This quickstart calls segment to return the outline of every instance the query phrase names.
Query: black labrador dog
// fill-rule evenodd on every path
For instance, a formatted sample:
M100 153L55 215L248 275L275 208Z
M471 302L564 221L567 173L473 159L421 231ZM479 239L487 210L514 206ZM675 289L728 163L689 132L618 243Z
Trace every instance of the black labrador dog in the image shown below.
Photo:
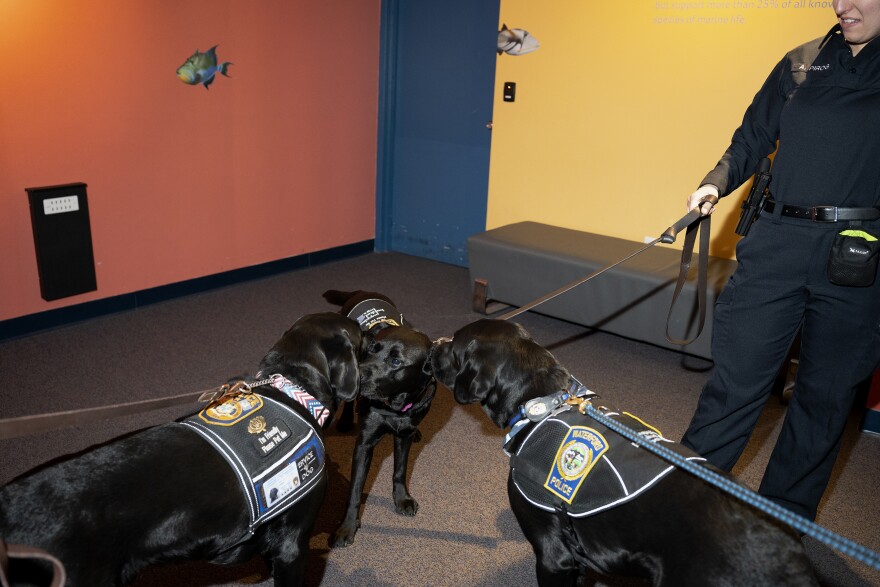
M458 404L480 403L484 412L500 428L512 427L504 448L511 458L508 492L511 507L536 556L537 583L543 587L572 587L585 570L607 576L642 577L661 587L735 585L764 586L819 585L800 541L793 530L687 472L667 465L664 459L637 448L564 401L583 406L583 400L570 398L576 382L548 351L536 343L519 324L485 318L457 330L451 342L441 343L432 355L433 371L439 383L451 389ZM654 442L662 442L695 460L702 460L679 444L663 439L659 432L627 414L608 411L640 429L639 435ZM597 476L613 467L616 476L613 482ZM630 474L627 450L639 454ZM593 502L593 494L604 492L603 501ZM599 397L581 387L587 400ZM626 483L631 497L618 495ZM642 478L631 484L629 474Z
M271 566L275 586L301 586L311 530L325 495L327 477L321 429L341 401L352 401L360 389L373 394L372 376L381 379L389 369L382 356L368 353L373 338L361 330L357 323L334 312L306 315L293 324L260 362L258 382L221 386L223 395L192 416L135 433L23 476L0 488L0 537L9 543L37 547L60 559L68 573L68 587L105 587L129 584L146 566L198 559L220 564L241 563L260 552ZM50 569L23 561L12 561L10 570L13 580L48 586ZM219 449L225 445L232 447L228 453Z
M418 502L410 495L407 483L408 460L412 443L420 438L418 426L428 412L436 390L436 384L431 374L427 361L432 345L431 339L408 323L389 297L377 292L328 290L322 295L328 302L341 306L340 313L356 321L374 339L369 351L383 358L388 370L381 376L371 376L376 393L363 393L359 401L358 434L352 460L351 482L348 501L344 516L332 539L332 547L350 546L360 525L359 515L364 486L375 446L387 433L394 436L393 497L396 513L412 516L418 511ZM346 404L340 421L350 424L353 419L354 401Z

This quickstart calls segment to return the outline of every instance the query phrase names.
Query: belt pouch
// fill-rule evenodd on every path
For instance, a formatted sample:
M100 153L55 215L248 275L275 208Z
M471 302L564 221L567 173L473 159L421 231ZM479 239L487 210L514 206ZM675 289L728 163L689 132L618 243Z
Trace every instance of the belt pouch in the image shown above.
M880 257L880 240L875 236L860 229L850 228L835 235L828 263L828 275L831 282L838 285L862 287L869 286L874 282Z

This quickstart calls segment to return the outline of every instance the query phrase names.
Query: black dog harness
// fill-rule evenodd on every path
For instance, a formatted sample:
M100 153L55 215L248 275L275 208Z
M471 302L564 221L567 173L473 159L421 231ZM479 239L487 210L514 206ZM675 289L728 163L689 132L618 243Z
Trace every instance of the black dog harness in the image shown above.
M595 420L583 414L572 405L561 403L537 421L535 415L505 442L505 450L511 457L512 478L515 486L522 496L536 507L551 512L563 510L571 517L586 517L628 502L643 493L676 468L623 438ZM631 414L602 408L605 415L634 430L647 441L663 443L689 460L705 460L684 447L665 439L659 431ZM580 395L592 400L598 397L583 388ZM548 396L552 403L556 396ZM527 403L522 412L527 412Z
M180 423L195 431L219 451L235 472L247 502L251 520L248 533L252 535L258 526L286 510L309 492L325 474L325 447L313 423L287 405L254 392L245 392L223 398ZM273 375L272 385L302 404L314 414L316 399L280 375Z
M359 302L348 312L347 317L357 321L361 329L375 336L379 332L386 328L403 326L405 322L403 314L392 304L384 300L373 298ZM371 401L371 408L397 415L410 411L414 406L419 407L432 400L434 395L434 387L426 384L401 410L394 410L385 402L380 403L375 400Z
M361 302L354 306L347 316L357 321L362 330L375 334L385 328L392 327L402 326L404 322L403 314L392 304L386 301L379 299L369 299Z

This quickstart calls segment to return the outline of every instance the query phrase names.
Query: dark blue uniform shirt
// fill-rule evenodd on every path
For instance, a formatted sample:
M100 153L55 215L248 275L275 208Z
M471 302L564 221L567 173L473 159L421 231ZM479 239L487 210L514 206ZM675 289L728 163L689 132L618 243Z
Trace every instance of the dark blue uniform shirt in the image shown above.
M770 190L775 200L786 204L807 207L821 205L852 207L880 206L880 41L869 42L854 59L837 25L825 37L813 40L789 52L775 67L747 110L741 126L735 131L731 145L717 165L700 184L716 184L722 197L737 188L753 174L758 161L778 148L773 164ZM815 54L812 64L806 63Z

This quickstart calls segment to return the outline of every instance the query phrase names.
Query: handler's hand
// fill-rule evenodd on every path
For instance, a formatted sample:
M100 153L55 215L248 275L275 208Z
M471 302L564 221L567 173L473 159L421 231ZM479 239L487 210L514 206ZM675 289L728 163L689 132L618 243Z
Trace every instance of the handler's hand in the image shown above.
M718 188L710 184L705 184L699 188L688 197L687 202L687 209L690 211L697 207L700 201L710 196L714 197L714 201L705 201L700 208L701 216L711 215L714 211L714 205L718 200Z

